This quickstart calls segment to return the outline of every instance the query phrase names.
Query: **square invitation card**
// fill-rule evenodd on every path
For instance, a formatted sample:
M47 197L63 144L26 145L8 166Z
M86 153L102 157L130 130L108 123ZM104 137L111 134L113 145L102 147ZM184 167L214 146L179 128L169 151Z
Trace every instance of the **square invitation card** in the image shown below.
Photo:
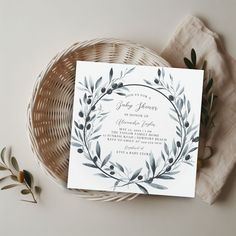
M203 70L195 70L107 63L78 61L76 67L76 74L73 112L68 180L68 188L74 188L78 189L138 193L176 196L195 197L196 170L199 134L203 79Z

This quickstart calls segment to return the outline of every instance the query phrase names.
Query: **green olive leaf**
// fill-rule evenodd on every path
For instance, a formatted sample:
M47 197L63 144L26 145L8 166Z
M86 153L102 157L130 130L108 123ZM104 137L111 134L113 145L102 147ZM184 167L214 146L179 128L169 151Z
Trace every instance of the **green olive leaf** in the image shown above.
M188 58L184 57L184 62L187 67L187 68L191 69L195 69L195 67L192 63Z
M1 178L0 177L0 182L8 178L10 176L5 176Z
M6 190L20 185L18 184L9 184L11 185L7 185L1 188L1 190Z
M5 155L6 147L4 147L1 152L1 159L4 164L5 164Z
M22 189L21 192L21 194L25 195L30 194L30 193L29 189Z
M195 68L196 66L196 60L197 62L196 52L194 48L192 48L191 53L191 57L192 63L194 66Z
M36 194L40 194L42 191L42 190L39 186L35 186L34 189Z
M0 166L0 170L7 170L7 168L3 166Z
M10 175L10 177L13 181L17 181L18 183L18 180L16 176L14 175Z
M15 156L11 157L11 163L15 170L18 171L19 171L19 166L17 161L15 157L13 157Z
M31 188L33 182L33 178L32 174L28 171L27 170L23 170L24 175L24 179L28 186Z

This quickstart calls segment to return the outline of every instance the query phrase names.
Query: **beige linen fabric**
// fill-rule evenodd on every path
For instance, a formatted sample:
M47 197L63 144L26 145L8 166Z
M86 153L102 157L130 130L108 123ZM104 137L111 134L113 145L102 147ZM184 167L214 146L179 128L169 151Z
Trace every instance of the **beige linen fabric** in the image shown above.
M186 68L183 60L184 56L190 58L190 54L192 47L196 50L198 66L202 65L204 59L207 61L207 73L211 72L214 82L214 92L218 97L216 101L216 110L217 114L214 121L215 125L209 132L210 136L205 145L213 146L214 154L199 171L197 177L196 193L201 199L210 204L214 202L221 191L224 184L227 178L234 167L236 160L236 61L226 52L218 35L207 28L202 21L197 18L192 16L187 16L178 27L176 31L164 50L161 55L174 67Z

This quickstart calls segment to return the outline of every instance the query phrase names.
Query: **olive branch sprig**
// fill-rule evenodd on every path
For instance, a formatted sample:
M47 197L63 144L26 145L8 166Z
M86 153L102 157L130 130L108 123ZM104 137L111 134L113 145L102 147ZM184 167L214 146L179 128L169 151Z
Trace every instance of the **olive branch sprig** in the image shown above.
M216 118L215 105L217 97L214 93L213 89L213 85L214 81L210 72L207 74L209 75L205 74L203 86L202 106L201 115L201 123L204 127L204 128L208 130L215 126L214 121L215 116ZM198 69L200 68L206 72L207 70L207 62L205 59L202 64L202 65L198 67L197 64L199 64L197 61L197 57L196 52L194 48L192 48L191 51L191 58L184 57L184 62L188 69Z
M153 187L161 189L166 189L166 187L153 182L153 180L158 179L174 179L173 175L178 173L176 170L181 162L191 165L193 164L191 157L191 153L198 148L194 144L200 139L196 136L198 132L197 131L198 126L194 126L194 119L190 122L188 117L191 110L190 102L186 98L183 93L185 89L178 84L174 87L173 79L170 74L169 76L171 82L169 84L165 78L165 72L163 68L158 70L158 77L154 81L155 85L150 81L144 80L147 84L159 91L165 90L168 93L164 94L174 107L176 109L170 109L177 115L178 119L170 113L170 117L175 120L178 124L176 132L180 139L176 142L174 138L172 144L172 149L168 148L167 144L164 142L164 151L166 152L161 152L161 156L164 162L164 164L160 171L156 172L158 166L155 161L153 154L150 157L149 164L146 160L146 165L149 174L152 171L152 177L148 174L148 178L147 178L141 182L150 184ZM140 188L144 192L145 190Z
M207 61L203 59L203 63L197 61L197 57L196 52L194 48L192 48L191 51L191 58L184 57L184 62L188 69L200 69L204 70L204 74L203 89L202 98L201 119L201 136L204 140L208 140L210 134L210 130L215 127L215 123L214 121L217 114L216 109L215 110L216 106L217 97L214 92L214 81L212 77L212 75L210 71L208 73L207 68ZM213 147L208 145L206 146L204 143L205 151L206 149L208 150L207 155L201 156L199 157L202 158L198 160L198 167L202 167L203 166L203 162L202 161L210 159L213 155ZM197 66L198 64L202 64L201 66Z
M130 73L136 68L132 66L132 68L121 71L120 76L116 77L113 76L113 68L110 69L108 78L105 83L101 87L101 82L103 81L103 77L101 77L97 80L95 84L91 78L84 77L84 83L79 81L81 91L84 92L83 99L79 98L79 102L81 106L81 110L79 111L78 116L79 120L74 121L75 127L74 131L75 131L76 136L72 136L72 140L73 140L72 144L80 149L76 150L81 154L83 151L82 147L85 140L88 141L88 135L85 137L83 137L83 131L84 129L88 132L93 135L89 141L91 141L101 136L97 134L101 127L100 123L105 119L108 113L104 113L101 108L97 108L97 103L102 100L103 101L111 101L111 98L106 98L105 96L110 94L115 93L121 96L125 96L125 92L127 92L129 88L124 87L122 80ZM96 120L98 127L95 127L91 124Z
M25 170L20 170L18 163L15 157L10 155L7 156L6 149L6 147L4 147L1 152L0 171L7 171L10 173L9 174L5 176L0 178L0 182L3 182L8 179L9 179L15 182L14 183L8 184L1 188L1 190L5 190L10 189L16 187L23 187L23 189L21 189L21 194L24 195L31 195L32 199L32 200L23 199L20 201L23 201L33 203L37 203L36 196L34 195L38 194L38 196L41 192L41 188L38 186L34 185L34 181L33 176L29 171Z
M74 121L75 126L75 130L76 137L72 136L73 141L72 145L76 146L79 153L84 153L84 156L90 161L94 164L88 163L84 163L84 165L93 168L97 168L101 171L100 176L114 178L112 179L118 180L114 175L114 166L110 163L110 173L107 172L107 167L109 163L109 159L111 158L111 152L106 156L104 160L101 160L101 148L99 142L97 142L96 147L96 154L91 153L91 142L99 138L101 135L97 134L101 127L100 122L105 119L105 118L108 113L104 113L101 109L97 108L98 101L111 101L111 98L106 98L105 96L110 94L115 93L121 96L125 96L125 92L127 92L129 88L125 88L122 81L125 77L135 69L135 67L121 71L120 76L116 77L113 76L113 68L110 69L108 79L101 87L102 77L99 78L94 85L91 79L87 80L86 77L82 87L83 92L86 87L83 100L80 99L81 108L82 108L78 115L79 117L79 121ZM95 118L98 125L98 127L93 125ZM83 84L79 81L80 85ZM86 93L91 92L88 94Z

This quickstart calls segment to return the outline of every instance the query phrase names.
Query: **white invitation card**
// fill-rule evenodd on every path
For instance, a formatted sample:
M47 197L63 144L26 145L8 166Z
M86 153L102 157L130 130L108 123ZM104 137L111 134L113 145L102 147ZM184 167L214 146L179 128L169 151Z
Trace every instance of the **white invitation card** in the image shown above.
M87 190L112 191L175 196L194 197L195 193L196 170L200 122L203 79L203 70L195 70L133 65L94 62L78 61L76 67L76 74L73 112L68 180L68 188L73 188Z

